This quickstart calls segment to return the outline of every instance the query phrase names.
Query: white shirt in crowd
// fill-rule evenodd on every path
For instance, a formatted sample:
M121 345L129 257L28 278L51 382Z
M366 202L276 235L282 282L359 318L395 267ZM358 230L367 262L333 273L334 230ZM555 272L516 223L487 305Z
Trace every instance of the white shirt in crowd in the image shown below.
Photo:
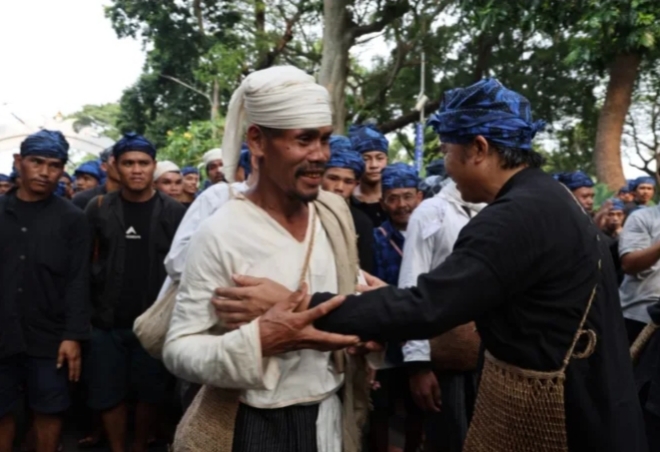
M418 276L439 266L451 253L460 231L485 205L481 204L471 204L463 201L453 181L449 181L438 194L431 198L423 201L412 214L407 227L402 262L399 275L399 288L416 287ZM404 362L421 361L430 361L430 345L428 340L407 341L403 347Z

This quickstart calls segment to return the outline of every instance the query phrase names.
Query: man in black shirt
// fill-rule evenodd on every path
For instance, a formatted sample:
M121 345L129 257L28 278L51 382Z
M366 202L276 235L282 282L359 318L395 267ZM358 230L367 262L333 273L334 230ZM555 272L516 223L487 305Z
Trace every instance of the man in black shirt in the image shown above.
M333 311L326 314L340 299L323 304L332 294L316 294L310 298L299 292L295 296L262 278L252 287L219 289L216 294L231 300L216 305L216 311L232 305L231 321L239 321L235 307L254 308L254 303L281 303L259 317L260 345L263 356L300 348L328 349L343 346L343 341L327 332L355 335L380 342L428 338L474 320L486 351L478 398L463 450L476 451L475 440L487 441L494 451L524 450L516 446L529 433L527 450L568 450L572 452L647 452L642 414L634 382L613 264L608 249L593 221L565 188L538 169L543 159L532 150L531 141L541 124L532 121L529 101L494 80L486 79L467 88L448 91L438 112L429 122L439 134L446 154L445 165L465 201L490 203L462 229L451 254L442 264L418 279L417 286L402 290L388 285L357 296L349 296ZM523 369L564 374L555 384L561 386L555 397L548 396L549 386L535 376L515 377ZM555 400L553 421L538 395L542 393ZM493 398L480 400L485 387L501 401L493 407ZM523 385L529 390L510 392L512 384ZM312 309L299 313L290 311L304 309L306 302ZM238 283L256 282L237 277Z
M89 201L99 195L103 195L118 190L120 186L119 176L116 169L112 155L112 147L106 149L100 154L101 168L106 174L105 184L81 192L73 196L72 200L73 204L83 210L87 207Z
M388 163L388 151L389 143L385 136L372 125L356 125L350 127L349 136L353 150L361 154L365 164L365 170L351 200L351 205L366 214L370 219L375 227L379 227L386 217L380 201L382 197L381 180L381 173Z
M33 428L36 435L36 451L54 452L58 445L62 422L61 414L70 406L69 383L78 381L81 367L80 342L88 339L90 327L88 254L90 245L89 229L83 213L67 201L53 194L63 173L69 146L61 132L43 130L23 140L16 163L21 175L21 185L0 198L0 294L0 452L11 452L15 429L12 411L24 396L34 414Z
M93 199L86 208L86 214L92 227L94 248L92 262L92 299L94 306L92 321L93 328L85 371L89 382L89 407L100 412L112 452L125 452L127 421L126 397L131 390L137 399L135 436L132 451L145 451L157 408L167 397L171 382L170 377L161 362L153 358L142 348L132 330L134 320L154 302L166 275L163 263L185 209L179 202L153 188L153 179L156 166L154 146L141 136L132 133L125 136L113 146L114 166L119 176L122 189Z
M351 149L351 144L349 139L343 136L333 135L330 140L331 155L326 165L326 169L323 176L322 183L323 190L335 193L349 201L351 195L364 171L364 163L360 155ZM358 243L358 253L360 268L370 273L373 273L373 224L367 215L349 203L349 206L354 222Z

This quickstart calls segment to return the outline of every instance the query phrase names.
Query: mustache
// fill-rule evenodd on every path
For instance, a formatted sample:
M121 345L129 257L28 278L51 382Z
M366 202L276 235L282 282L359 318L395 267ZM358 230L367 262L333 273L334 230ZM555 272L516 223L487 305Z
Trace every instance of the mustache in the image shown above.
M297 178L302 176L306 173L315 172L323 173L325 170L325 164L320 163L316 164L317 163L312 163L300 167L296 169L294 176Z

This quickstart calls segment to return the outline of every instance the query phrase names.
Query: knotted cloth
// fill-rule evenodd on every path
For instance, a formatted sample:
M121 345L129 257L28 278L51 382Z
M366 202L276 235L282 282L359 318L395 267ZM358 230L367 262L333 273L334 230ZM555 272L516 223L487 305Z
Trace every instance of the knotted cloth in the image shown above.
M181 169L181 173L183 177L184 176L191 174L195 174L198 175L200 174L199 169L193 166L186 166Z
M134 132L125 133L122 138L113 145L112 153L115 159L118 159L124 153L132 151L137 151L145 153L155 159L156 153L156 148L151 142L144 137Z
M611 206L611 211L624 211L624 206L625 208L623 201L617 198L612 198L611 200L610 198Z
M0 174L0 182L11 182L10 176L5 174Z
M416 169L409 165L400 162L389 165L383 169L381 182L383 193L387 190L399 188L418 188L420 181Z
M509 148L525 150L531 150L531 142L536 133L544 128L545 121L532 121L531 107L529 101L523 96L505 87L495 79L487 78L468 87L449 90L445 92L443 100L438 111L429 118L428 123L439 135L442 142L461 144L469 142L479 134L497 145Z
M104 175L102 170L98 161L88 161L81 164L74 172L74 176L78 177L78 175L83 174L89 175L95 178L99 182L103 179ZM69 177L70 181L72 179Z
M326 89L317 83L313 77L292 66L275 66L260 71L256 71L247 76L233 94L229 104L225 125L225 133L222 143L224 158L225 176L229 182L234 182L245 130L248 125L259 125L274 129L284 130L316 128L332 125L332 113L329 95Z
M585 187L589 188L594 186L594 182L588 175L583 172L578 170L574 172L568 172L558 173L552 176L553 178L564 185L570 190L573 191Z
M20 145L20 154L22 157L30 155L40 156L48 158L56 158L62 160L65 164L68 159L69 144L66 140L63 134L59 131L52 131L44 129L28 136Z
M343 136L333 135L330 139L330 146L331 154L330 158L326 164L326 168L343 168L353 170L355 174L355 179L360 179L365 169L365 165L361 156L352 149L351 142L349 139Z
M373 125L369 124L370 125L354 125L349 128L349 137L354 150L362 154L368 152L379 151L388 154L389 142L385 136Z
M646 184L648 184L654 186L656 185L656 180L652 177L644 176L636 178L632 182L631 187L630 187L633 191L637 189L639 185Z

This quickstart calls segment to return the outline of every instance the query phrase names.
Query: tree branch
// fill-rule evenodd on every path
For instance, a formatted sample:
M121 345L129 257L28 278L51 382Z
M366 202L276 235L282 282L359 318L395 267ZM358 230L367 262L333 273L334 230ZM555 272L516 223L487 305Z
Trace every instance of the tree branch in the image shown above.
M414 110L397 118L386 122L382 124L379 128L382 133L388 133L401 128L416 121L419 117L420 113L419 111ZM434 100L436 101L429 102L425 105L424 110L425 116L427 116L439 107L441 102L440 100Z
M203 37L205 35L205 31L204 27L202 11L202 6L201 4L202 0L194 0L193 3L193 10L198 23L200 33Z
M272 66L276 58L280 55L287 45L293 38L293 27L300 19L304 11L304 6L307 0L300 0L297 4L297 11L291 19L287 19L284 33L278 42L264 57L261 62L257 65L255 70L261 70Z
M359 26L355 25L351 31L354 40L355 39L364 35L381 31L388 25L398 18L402 16L408 11L410 7L407 1L397 1L392 3L387 2L383 9L382 16L377 20L369 24Z
M212 99L210 95L184 82L177 78L163 74L159 74L160 77L170 80L185 87L198 94L203 96L211 103L212 103Z

